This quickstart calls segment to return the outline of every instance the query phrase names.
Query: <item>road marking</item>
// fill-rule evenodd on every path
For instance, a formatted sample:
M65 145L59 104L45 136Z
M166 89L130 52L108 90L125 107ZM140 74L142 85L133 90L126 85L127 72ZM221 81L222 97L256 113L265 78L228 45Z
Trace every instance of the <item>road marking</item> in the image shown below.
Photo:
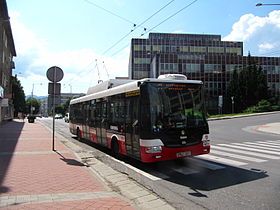
M248 142L244 142L244 143L253 145L257 145L264 146L272 148L280 148L280 144L279 146L274 145L270 145L266 143L258 143Z
M214 150L212 148L211 153L211 154L224 155L222 156L228 157L232 157L234 158L246 160L254 162L266 162L267 160L260 159L246 156L239 155L226 152L225 152Z
M249 147L251 148L252 146L252 148L263 149L273 151L280 151L280 148L276 149L277 148L269 148L264 146L252 145L244 143L240 144L242 143L232 143L233 145L237 145Z
M225 151L230 152L238 153L243 154L254 156L261 157L261 158L274 159L280 159L280 157L271 155L258 153L246 151L240 150L229 148L218 146L213 145L212 147L211 145L211 148Z
M271 145L275 145L280 146L280 142L276 141L278 142L272 141L267 141L266 143Z
M280 153L279 152L269 151L258 149L251 148L234 145L224 144L219 144L217 145L222 146L234 148L246 150L259 152L261 153L265 153L269 154L278 155L280 156Z
M130 165L119 160L114 160L122 164L123 165L124 165L128 168L138 173L139 174L141 174L147 178L151 180L156 181L164 179L168 179L170 177L166 175L156 171L152 171L148 172L148 173L131 165Z
M224 164L233 166L237 166L246 165L247 163L236 161L229 159L219 157L212 155L206 154L199 157L202 159L218 162Z
M218 170L226 168L224 166L212 163L209 162L204 160L198 159L200 156L199 156L195 158L190 158L192 162L193 162L200 167L206 168L212 170Z

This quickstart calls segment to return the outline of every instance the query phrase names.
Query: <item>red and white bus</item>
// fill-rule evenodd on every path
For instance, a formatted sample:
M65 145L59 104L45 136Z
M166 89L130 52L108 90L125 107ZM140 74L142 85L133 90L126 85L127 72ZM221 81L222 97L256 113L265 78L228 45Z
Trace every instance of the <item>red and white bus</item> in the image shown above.
M143 162L152 162L182 158L206 154L210 153L209 129L206 117L205 109L203 83L200 81L183 79L178 75L160 76L160 79L150 78L132 81L118 80L110 80L90 89L87 95L70 101L70 130L72 134L77 135L78 139L83 138L104 146L112 150L113 154L123 154L138 159Z

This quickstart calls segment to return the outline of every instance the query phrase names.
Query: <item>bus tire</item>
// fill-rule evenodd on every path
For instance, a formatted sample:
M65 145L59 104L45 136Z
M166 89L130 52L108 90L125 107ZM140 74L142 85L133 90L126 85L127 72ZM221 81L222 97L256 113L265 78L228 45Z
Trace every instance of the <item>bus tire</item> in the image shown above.
M80 141L82 140L81 136L81 132L79 128L77 128L76 132L77 140Z
M120 152L119 151L119 145L117 139L114 138L112 141L111 148L113 157L114 156L115 157L119 157Z

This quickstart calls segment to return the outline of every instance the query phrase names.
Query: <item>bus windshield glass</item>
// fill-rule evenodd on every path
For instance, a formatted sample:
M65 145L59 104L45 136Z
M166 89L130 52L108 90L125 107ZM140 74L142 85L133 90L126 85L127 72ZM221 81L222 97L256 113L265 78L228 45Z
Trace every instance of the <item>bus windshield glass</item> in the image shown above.
M203 127L208 127L205 115L204 101L203 96L203 89L201 84L172 83L149 83L147 88L149 99L149 103L150 127L153 131L162 132L173 128L184 129Z

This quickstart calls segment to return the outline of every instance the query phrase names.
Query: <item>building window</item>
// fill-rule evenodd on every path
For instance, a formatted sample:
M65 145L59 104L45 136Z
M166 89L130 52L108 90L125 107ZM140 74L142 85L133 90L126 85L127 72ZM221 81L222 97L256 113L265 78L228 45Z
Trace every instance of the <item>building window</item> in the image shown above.
M209 72L216 73L221 73L222 71L222 65L220 64L205 64L204 67L204 72L209 73Z
M208 47L208 53L224 53L224 47Z
M206 51L206 47L192 46L190 46L190 52L192 52L205 53Z
M160 66L160 72L163 73L177 73L178 71L178 64L176 63L161 63Z
M190 55L180 54L182 55L178 55L178 59L187 60L204 60L205 59L205 55Z
M186 64L182 64L182 67L183 73L195 73L200 72L200 64L197 64L190 63Z
M186 46L182 46L178 49L180 49L180 52L188 52L188 47Z
M135 79L148 78L149 76L149 72L145 71L135 71L133 77Z
M230 48L226 48L226 53L231 53L239 55L241 55L242 51L241 48L232 48L228 47Z
M134 58L134 64L150 64L150 58Z
M149 45L134 45L134 51L150 51L151 50L151 46Z
M153 45L152 47L152 51L154 51L158 52L162 51L162 46L160 45Z
M239 72L242 68L243 66L242 65L232 64L227 64L226 67L226 71L231 72L233 72L235 69Z

